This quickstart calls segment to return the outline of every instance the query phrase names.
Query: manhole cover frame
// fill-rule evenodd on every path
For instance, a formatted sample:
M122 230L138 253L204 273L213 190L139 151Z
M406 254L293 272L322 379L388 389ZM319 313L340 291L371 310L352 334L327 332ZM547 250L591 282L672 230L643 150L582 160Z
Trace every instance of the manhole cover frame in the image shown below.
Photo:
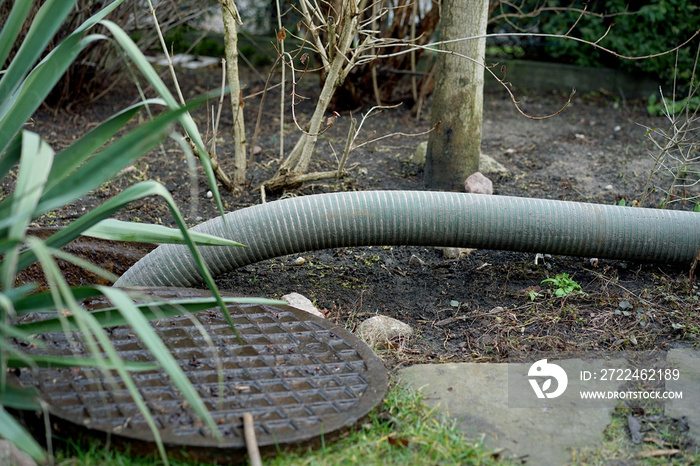
M192 321L186 316L163 319L152 324L195 386L223 430L230 429L219 442L200 421L194 420L190 434L183 435L163 421L163 410L145 396L152 415L158 420L163 442L170 453L201 461L241 461L245 452L242 428L242 412L249 412L253 415L257 438L261 450L266 456L291 447L315 447L334 438L361 422L383 399L387 391L388 377L383 362L364 342L345 329L329 321L289 306L228 305L229 310L246 344L230 347L239 355L227 356L217 347L224 369L224 379L233 372L251 376L245 380L229 380L240 388L239 398L245 401L246 382L255 393L257 403L283 400L281 404L260 407L243 405L229 410L229 414L221 417L214 407L221 404L203 395L203 391L210 390L213 383L199 383L198 378L204 367L211 376L211 360L194 356L201 347L174 346L172 336L184 327L179 324ZM46 383L46 379L56 382L61 377L76 378L86 373L69 369L41 369L36 377L26 369L13 379L23 386L34 385L48 402L54 433L66 439L84 435L108 441L119 447L127 447L135 454L153 454L157 451L152 432L148 429L135 429L128 421L120 424L117 416L101 420L92 421L98 409L82 401L78 402L86 412L92 410L94 415L82 418L66 407L69 403L56 403L56 384ZM191 314L208 330L216 344L235 338L217 307ZM129 331L126 326L109 329L112 338L116 335L120 354L127 360L148 360L150 354L137 347L143 344L134 336L123 344L118 334ZM296 399L300 408L311 420L304 418L292 429L279 435L272 433L262 417L283 415L278 421L283 429L297 418L283 416ZM160 299L211 296L208 291L180 288L139 288L138 292L150 294ZM116 399L119 392L103 386L97 397ZM82 392L76 384L67 384L76 390L75 397L84 399L95 398ZM301 386L301 390L284 391L285 379ZM61 334L47 334L46 341L66 337ZM184 404L180 407L183 416L189 415L188 407ZM353 400L354 387L365 387ZM167 387L171 394L180 395L173 387ZM302 371L309 372L305 386ZM268 386L277 386L277 390L266 391ZM235 361L244 361L244 368ZM264 378L256 380L255 373Z

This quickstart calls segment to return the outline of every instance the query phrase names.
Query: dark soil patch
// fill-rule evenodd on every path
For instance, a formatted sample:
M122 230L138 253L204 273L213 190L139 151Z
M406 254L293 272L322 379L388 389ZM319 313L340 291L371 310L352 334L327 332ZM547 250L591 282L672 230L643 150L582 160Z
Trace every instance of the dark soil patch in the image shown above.
M295 265L296 255L253 264L219 278L220 288L246 295L273 297L296 291L309 297L335 321L350 328L373 314L386 314L413 325L417 336L399 346L387 361L389 365L419 361L514 361L536 359L549 352L560 356L604 351L662 349L682 345L697 345L700 332L699 290L688 282L689 266L599 260L595 265L586 258L550 257L536 261L533 254L479 250L459 259L449 259L435 248L397 246L337 249L303 254L305 264ZM652 162L644 142L644 125L661 125L664 121L648 117L642 102L625 101L603 93L580 96L561 114L549 120L529 120L518 113L505 93L487 92L485 97L483 151L504 164L511 174L493 177L496 194L612 204L639 199ZM193 200L186 160L175 143L166 142L161 150L154 151L123 174L86 197L80 205L71 206L42 219L41 225L64 225L127 186L146 178L158 180L170 190L191 225L218 215L201 172ZM349 190L386 189L424 189L421 168L409 161L420 138L392 137L351 152L347 178L305 184L297 189L267 195L267 202L280 197ZM69 144L78 135L137 98L132 84L124 83L91 107L62 110L42 109L34 118L32 130L41 133L57 150ZM279 142L278 92L267 95L257 153L251 157L249 184L241 194L221 193L227 211L261 202L257 185L274 174ZM387 110L365 122L363 141L394 132L424 132L430 128L425 117L417 121L407 108ZM334 169L347 134L350 113L344 113L332 128L320 138L312 170ZM173 225L172 219L163 201L148 198L119 213L118 218ZM542 115L556 112L569 94L521 92L521 108L529 114ZM191 97L216 88L221 78L217 69L178 72L187 97ZM585 293L559 298L540 281L565 272L580 284ZM224 108L222 139L218 143L221 164L231 174L230 109ZM250 138L260 97L246 101L247 132ZM284 145L290 150L298 133L289 117ZM211 110L202 109L194 116L204 133ZM296 110L303 125L313 102L303 101ZM263 84L250 79L246 95L262 89ZM314 96L316 81L310 76L304 95Z

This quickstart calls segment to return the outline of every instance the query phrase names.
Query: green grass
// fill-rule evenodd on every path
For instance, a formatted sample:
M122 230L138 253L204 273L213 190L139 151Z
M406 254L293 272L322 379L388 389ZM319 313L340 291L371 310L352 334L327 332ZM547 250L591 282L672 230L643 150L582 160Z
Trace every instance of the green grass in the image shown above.
M421 394L392 382L382 407L370 414L362 424L335 442L323 443L320 449L312 451L300 450L287 451L275 457L264 460L265 465L328 465L351 464L375 465L412 464L458 464L463 465L504 464L494 453L484 447L480 441L464 437L453 421L447 421L434 410L424 405ZM152 458L133 457L126 453L106 450L97 443L85 448L72 444L55 453L57 466L81 465L108 466L162 464ZM172 460L171 465L199 464Z

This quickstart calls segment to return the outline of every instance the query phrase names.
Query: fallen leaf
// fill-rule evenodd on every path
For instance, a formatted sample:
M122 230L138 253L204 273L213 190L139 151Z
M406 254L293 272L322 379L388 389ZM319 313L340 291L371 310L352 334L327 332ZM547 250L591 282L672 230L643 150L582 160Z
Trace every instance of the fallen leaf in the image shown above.
M656 449L654 450L648 450L640 452L635 456L642 458L655 457L668 456L672 456L677 454L682 451L678 449Z
M644 438L644 442L651 443L653 443L660 447L668 447L672 445L668 442L662 440L651 436L648 436Z
M390 445L396 447L407 447L409 444L409 440L403 437L399 437L392 435L387 438L387 439Z

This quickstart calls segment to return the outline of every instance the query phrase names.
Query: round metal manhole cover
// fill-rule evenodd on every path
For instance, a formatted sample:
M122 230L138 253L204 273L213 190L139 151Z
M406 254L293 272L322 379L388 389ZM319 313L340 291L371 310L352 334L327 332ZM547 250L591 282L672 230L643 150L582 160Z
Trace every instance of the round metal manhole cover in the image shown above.
M263 453L276 452L280 446L320 443L322 435L326 440L357 423L382 401L388 387L385 366L368 346L349 332L328 321L287 306L229 305L228 309L244 341L241 346L218 308L183 316L154 321L152 325L175 357L206 404L224 439L218 441L189 407L164 371L134 372L132 376L154 419L169 452L185 450L189 459L220 461L239 460L245 452L242 418L245 413L252 414L258 443ZM35 386L49 405L54 427L64 435L83 430L108 438L114 443L127 443L133 452L148 453L156 450L151 432L120 377L95 370L71 368L59 369L23 370L16 378L23 386ZM131 361L152 361L150 353L127 326L108 329L111 341L124 359ZM72 354L65 335L57 333L40 336L47 346L42 352ZM160 289L151 292L161 297L205 296L200 290ZM218 367L223 370L221 384Z

